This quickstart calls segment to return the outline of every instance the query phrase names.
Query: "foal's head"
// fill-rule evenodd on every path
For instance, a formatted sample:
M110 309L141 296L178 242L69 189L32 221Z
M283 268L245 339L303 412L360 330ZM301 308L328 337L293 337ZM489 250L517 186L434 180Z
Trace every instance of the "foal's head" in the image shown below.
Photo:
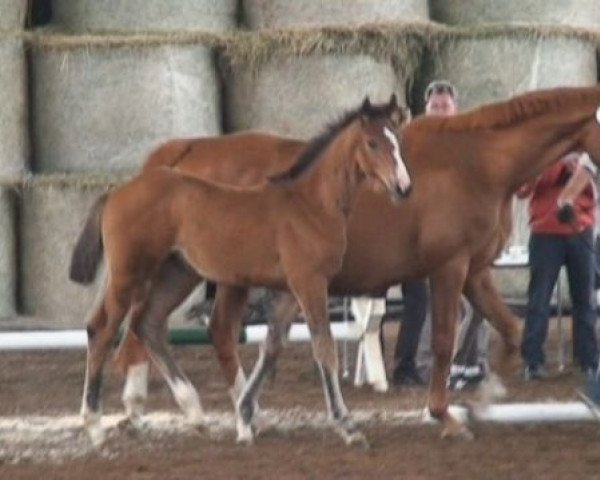
M359 133L358 154L357 158L359 167L366 176L379 181L395 200L407 196L411 189L411 180L401 154L400 145L400 126L409 120L410 114L408 110L398 106L396 95L393 93L388 104L378 105L372 105L368 97L366 97L359 111Z

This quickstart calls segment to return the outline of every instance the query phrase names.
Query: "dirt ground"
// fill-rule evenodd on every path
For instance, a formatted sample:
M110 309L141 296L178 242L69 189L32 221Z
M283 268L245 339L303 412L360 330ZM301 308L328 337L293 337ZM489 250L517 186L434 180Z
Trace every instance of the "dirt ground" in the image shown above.
M486 479L575 479L600 478L600 425L592 422L537 425L503 426L487 424L474 424L475 441L441 440L438 425L406 425L365 422L364 430L370 442L369 450L345 446L337 436L325 428L266 429L252 446L236 445L233 428L218 436L187 432L158 435L152 432L134 435L121 432L111 435L105 448L98 452L90 448L88 439L78 428L64 433L62 441L80 454L55 458L33 443L17 456L8 439L0 437L0 479L174 479L207 478L215 479L326 478ZM0 419L44 415L57 417L77 414L83 382L85 351L51 351L47 352L0 353ZM268 409L324 412L323 394L308 344L291 344L281 358L276 378L266 387L260 407ZM211 347L177 347L176 356L199 390L207 412L232 412L232 407ZM575 390L582 383L579 375L572 367L559 374L551 363L552 378L542 382L524 383L516 373L506 380L510 395L507 401L576 401ZM427 390L420 388L393 389L387 393L375 393L369 388L356 388L344 380L342 391L351 410L389 412L422 408L426 403ZM168 390L155 371L150 386L148 410L177 410ZM104 387L104 413L120 413L121 378L109 370ZM390 368L396 324L386 326L386 355ZM257 346L243 346L245 368L250 368L257 352ZM453 394L453 402L464 400L469 393ZM555 335L551 335L550 350L555 359ZM355 350L351 347L350 355L352 368Z

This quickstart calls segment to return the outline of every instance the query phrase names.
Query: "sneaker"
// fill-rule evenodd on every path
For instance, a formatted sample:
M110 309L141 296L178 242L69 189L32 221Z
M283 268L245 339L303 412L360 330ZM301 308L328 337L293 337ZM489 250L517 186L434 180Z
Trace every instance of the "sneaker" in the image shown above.
M393 375L392 380L393 385L398 386L424 386L426 383L421 377L415 368L397 367L394 371Z
M585 391L578 390L577 394L590 410L596 419L596 420L600 421L600 379L595 377L587 380Z
M596 398L592 395L592 391L588 388L585 392L577 389L577 394L583 402L589 409L595 418L596 420L600 421L600 399Z
M465 386L472 387L479 385L484 379L486 375L486 371L485 366L481 364L476 364L478 365L467 366L463 374L466 384Z
M450 373L447 384L449 390L458 391L463 389L467 383L464 377L464 373L466 369L465 365L452 364L451 366Z
M478 386L484 379L486 375L485 365L479 364L466 366L453 364L451 367L450 375L448 379L448 388L451 390L457 391Z
M582 372L585 379L588 383L595 381L597 377L598 369L597 367L584 367L583 369L582 367Z
M543 380L548 378L548 375L545 369L542 365L526 365L523 371L523 377L525 381L538 380Z

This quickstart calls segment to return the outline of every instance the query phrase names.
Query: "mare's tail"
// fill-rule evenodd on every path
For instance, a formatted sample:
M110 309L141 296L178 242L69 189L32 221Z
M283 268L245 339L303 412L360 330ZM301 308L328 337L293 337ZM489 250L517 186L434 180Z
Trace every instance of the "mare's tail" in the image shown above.
M87 285L93 282L103 253L103 246L101 234L101 222L103 209L108 196L108 192L98 198L92 207L84 226L78 238L72 254L69 272L69 276L72 281L82 284Z

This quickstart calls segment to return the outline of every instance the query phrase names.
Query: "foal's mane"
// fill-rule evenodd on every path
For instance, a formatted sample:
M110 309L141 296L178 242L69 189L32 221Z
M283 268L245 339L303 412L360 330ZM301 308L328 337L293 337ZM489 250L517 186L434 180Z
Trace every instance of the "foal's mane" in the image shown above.
M276 184L284 184L293 181L308 171L316 162L321 155L340 133L361 115L365 115L372 119L389 117L391 111L390 106L386 104L380 105L369 105L366 109L364 104L359 107L348 111L342 115L339 119L325 126L324 130L310 140L307 146L303 149L295 163L290 168L285 171L269 177L270 181Z
M515 97L507 101L494 103L480 107L474 110L451 117L421 117L413 123L426 125L439 131L465 131L508 127L542 114L554 112L584 104L589 104L593 98L600 104L600 89L596 87L582 88L573 88L563 87L526 93Z

